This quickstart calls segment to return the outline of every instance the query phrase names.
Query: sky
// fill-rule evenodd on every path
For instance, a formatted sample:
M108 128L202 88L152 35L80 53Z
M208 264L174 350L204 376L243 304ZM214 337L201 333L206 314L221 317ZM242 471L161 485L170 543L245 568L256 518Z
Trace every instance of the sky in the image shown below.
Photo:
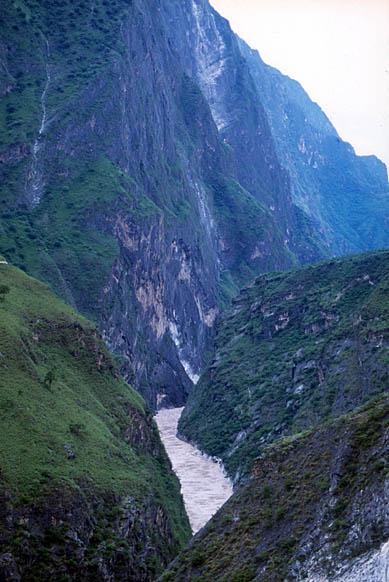
M265 62L300 82L313 101L317 102L327 115L343 140L350 142L358 155L375 154L389 166L389 0L210 0L213 7L230 22L232 29L253 48L257 49Z

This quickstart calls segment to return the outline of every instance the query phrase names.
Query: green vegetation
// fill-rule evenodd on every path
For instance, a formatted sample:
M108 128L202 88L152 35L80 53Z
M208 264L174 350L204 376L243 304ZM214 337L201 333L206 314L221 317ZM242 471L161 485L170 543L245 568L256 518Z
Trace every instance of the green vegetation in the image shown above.
M338 259L293 271L263 275L241 293L221 319L217 329L216 354L189 400L187 408L180 422L180 431L203 448L207 453L221 457L230 475L239 477L250 471L252 463L266 444L286 435L299 432L352 410L388 389L388 351L386 346L389 316L388 310L389 252L382 251Z
M274 270L275 266L281 269L297 263L296 257L283 245L282 236L266 207L257 200L237 182L220 175L213 178L213 182L209 185L222 239L228 241L227 246L224 250L228 257L227 263L234 280L234 285L240 287L252 280L258 271ZM225 287L225 282L221 281L220 288L222 306L232 293ZM254 267L252 254L257 244L258 264Z
M0 285L0 302L4 302L5 300L5 296L10 292L10 288L6 285Z
M140 224L159 211L156 205L142 194L135 195L136 185L126 174L106 158L102 157L86 166L77 161L72 162L72 177L53 185L40 205L33 211L24 209L4 211L0 225L0 247L11 262L52 286L56 292L95 320L99 315L101 286L108 278L113 264L119 253L118 244L114 236L115 212L116 204L120 204L122 211Z
M170 521L173 534L171 546L161 550L159 542L154 546L157 556L157 570L174 555L173 548L178 549L189 537L188 519L184 516L178 481L171 471L170 464L160 443L156 428L142 398L122 380L115 368L107 348L93 325L55 297L49 289L10 265L0 265L1 288L9 288L7 299L0 307L0 355L1 487L11 493L14 505L31 506L31 511L43 512L39 506L63 495L71 497L80 491L85 498L109 496L119 512L121 500L130 497L133 510L141 514L143 505L152 499ZM119 541L113 531L102 539L111 540L115 552ZM96 535L100 527L107 528L97 520ZM52 534L61 533L55 527Z
M22 110L27 113L33 103L32 118L19 117L21 111L16 112L16 122L20 128L24 122L35 120L36 125L40 112L40 97L46 77L45 64L55 64L56 74L48 98L49 109L53 110L70 95L74 97L83 85L87 84L102 70L106 68L112 52L121 48L119 30L124 16L129 10L128 3L123 0L113 0L109 2L97 0L92 7L86 2L79 2L76 7L70 0L61 2L54 0L38 2L34 0L26 0L18 2L8 0L3 3L0 24L3 32L2 41L10 50L10 66L6 68L9 83L18 83L16 91L10 91L5 107L14 110L18 98L22 106ZM39 56L38 66L32 67L30 76L24 74L25 64L22 60L21 54ZM45 41L49 39L49 50ZM24 91L30 92L27 96Z
M0 19L2 34L1 44L4 58L1 76L2 85L7 88L4 96L0 101L0 124L4 129L0 141L0 155L3 155L1 177L0 198L13 206L23 189L27 162L31 166L30 156L39 129L42 117L42 96L47 80L47 66L51 72L51 79L46 98L47 119L54 117L63 103L71 98L76 109L80 92L88 86L98 74L107 68L112 53L120 48L120 27L124 14L129 10L128 3L123 0L114 0L108 3L104 0L97 0L92 7L86 2L79 2L76 6L69 0L63 2L27 0L18 2L7 0L2 3Z

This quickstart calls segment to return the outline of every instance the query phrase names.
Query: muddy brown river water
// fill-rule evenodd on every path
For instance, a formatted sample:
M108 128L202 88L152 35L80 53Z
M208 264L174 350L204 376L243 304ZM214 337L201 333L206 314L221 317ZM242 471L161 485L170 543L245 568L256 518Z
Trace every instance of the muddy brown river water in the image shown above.
M191 445L178 439L176 435L178 421L183 409L181 408L160 410L155 417L161 437L174 469L181 483L181 489L192 529L194 534L201 529L211 517L232 494L232 485L229 479L225 476L219 463L204 455L197 449Z

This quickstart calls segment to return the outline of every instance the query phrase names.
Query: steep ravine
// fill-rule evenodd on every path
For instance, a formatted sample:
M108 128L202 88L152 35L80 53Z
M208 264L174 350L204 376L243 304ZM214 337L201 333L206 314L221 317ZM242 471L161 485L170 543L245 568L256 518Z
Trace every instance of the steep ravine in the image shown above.
M266 449L255 462L250 478L240 487L215 516L171 565L161 580L172 582L278 582L282 581L337 582L388 582L389 498L389 402L387 396L372 403L363 410L283 441L279 441Z
M9 262L0 264L0 357L0 544L0 578L10 582L153 582L176 555L177 563L163 576L164 582L248 582L256 578L278 582L286 567L289 577L347 576L382 575L387 552L388 516L386 404L381 402L353 418L331 421L380 395L387 384L387 274L382 253L288 271L301 265L328 258L330 254L371 249L386 244L387 175L376 158L355 159L351 146L342 142L306 96L244 48L223 18L204 0L3 0L0 15L0 181L0 252ZM151 416L160 407L182 406L188 401L182 425L188 438L223 461L230 476L246 482L186 550L191 531L179 487ZM267 450L266 446L283 437L323 423L327 425ZM204 480L204 470L189 486L197 491L193 504L207 506L195 483ZM214 509L208 511L193 527L198 529ZM214 497L214 477L207 491ZM212 352L216 330L216 355Z
M163 10L169 0L95 2L92 14L88 3L25 2L21 8L6 0L1 25L4 32L1 41L2 69L8 73L0 79L1 106L8 130L0 150L1 195L6 211L0 222L0 246L7 259L51 285L64 299L98 323L109 346L118 356L122 372L146 398L150 407L182 405L205 362L216 315L243 283L260 271L289 268L300 260L285 242L284 225L277 225L271 211L252 193L241 187L228 149L220 137L209 106L195 78L190 78L168 35ZM267 196L280 195L287 212L291 210L287 186L280 187L278 171L266 183ZM265 172L270 159L275 169L279 167L274 151L266 155L259 149L256 159ZM313 257L323 256L313 243ZM49 59L42 36L46 38L50 48Z
M268 104L269 92L261 91L252 65L226 21L213 10L206 0L94 1L92 12L88 3L26 1L21 4L6 0L2 7L0 110L6 129L0 143L0 193L4 210L0 220L0 249L7 259L50 285L61 297L98 323L125 376L142 393L152 410L160 406L182 406L207 359L215 318L237 292L257 274L271 270L282 270L328 256L328 241L310 219L308 206L297 208L290 167L282 167L281 151ZM384 239L372 216L385 198L380 182L365 196L366 175L346 157L341 174L355 173L354 180L364 200L372 200L362 222L378 235L362 243L365 249ZM312 189L308 182L304 196Z

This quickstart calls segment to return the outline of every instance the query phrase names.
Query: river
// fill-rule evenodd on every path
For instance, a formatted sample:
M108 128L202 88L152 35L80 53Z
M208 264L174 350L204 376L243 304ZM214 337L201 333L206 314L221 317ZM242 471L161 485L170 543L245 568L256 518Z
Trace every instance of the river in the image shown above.
M176 435L178 421L182 412L183 408L160 410L155 417L162 440L173 466L175 472L180 480L182 493L193 533L195 533L204 526L211 517L232 494L232 484L224 474L219 463L204 455L197 449L191 445L178 439Z

